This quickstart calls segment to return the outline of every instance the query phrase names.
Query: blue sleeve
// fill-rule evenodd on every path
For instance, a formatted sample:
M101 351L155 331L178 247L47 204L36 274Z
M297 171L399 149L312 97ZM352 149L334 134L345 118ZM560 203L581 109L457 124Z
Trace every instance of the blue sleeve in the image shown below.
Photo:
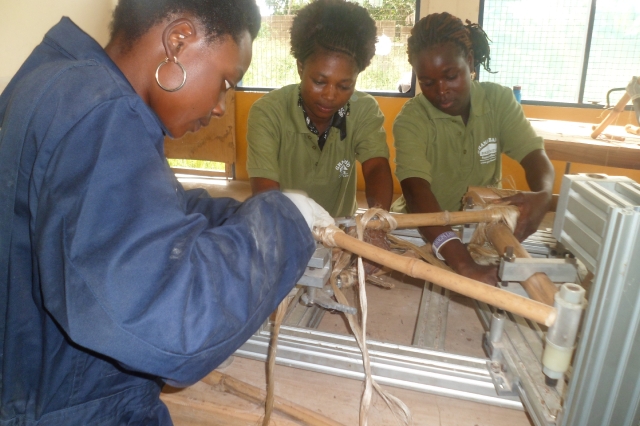
M52 149L38 194L34 234L41 286L45 307L72 341L83 347L114 359L128 369L158 376L182 384L193 383L209 373L252 335L297 282L315 248L308 226L293 204L278 191L269 191L241 203L228 199L204 199L184 191L174 178L162 153L162 135L141 116L135 101L117 100L100 105L86 116ZM45 143L40 152L48 151Z
M226 197L214 198L210 197L206 190L199 188L184 191L179 183L179 189L184 192L184 196L186 200L186 211L189 213L200 213L209 219L209 226L220 226L229 217L235 213L241 203L235 199Z

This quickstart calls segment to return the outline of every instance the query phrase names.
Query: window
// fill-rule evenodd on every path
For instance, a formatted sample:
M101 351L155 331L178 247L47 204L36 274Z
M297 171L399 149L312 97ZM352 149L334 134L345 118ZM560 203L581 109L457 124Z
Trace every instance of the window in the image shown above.
M592 104L605 105L608 90L615 88L625 88L632 76L640 74L640 0L483 0L481 6L481 25L491 39L492 58L490 67L498 73L492 74L482 70L480 78L485 81L491 81L507 86L521 85L523 101L536 101L544 103ZM619 90L611 93L610 104L614 105L625 91Z
M416 0L355 0L367 9L376 22L378 30L378 42L376 52L371 64L358 78L357 89L362 91L399 93L399 83L402 82L406 85L411 83L412 70L407 58L407 39L414 24L416 13ZM289 31L296 11L307 4L310 0L258 0L263 15L261 30L253 46L253 57L251 65L242 81L243 88L276 88L299 81L295 60L290 53L290 36Z

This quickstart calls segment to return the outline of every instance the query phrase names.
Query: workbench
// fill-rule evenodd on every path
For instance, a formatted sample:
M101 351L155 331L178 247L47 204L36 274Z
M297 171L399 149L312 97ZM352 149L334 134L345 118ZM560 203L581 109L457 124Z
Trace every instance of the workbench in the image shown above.
M582 123L565 121L529 119L536 133L544 138L546 152L551 160L555 160L604 166L640 170L640 136L630 134L625 131L623 126L609 126L597 140L590 137L594 123ZM625 138L624 141L613 140L605 135L611 135Z
M421 346L416 351L446 350L454 354L439 360L442 365L448 360L459 360L470 365L468 375L481 376L475 381L491 390L493 386L485 375L486 356L482 348L482 336L485 331L475 311L473 302L464 296L438 294L429 300L429 304L437 314L428 324L438 323L438 327L422 327ZM324 415L344 425L357 425L359 406L363 383L357 374L349 378L277 364L275 371L276 396ZM512 408L450 397L456 395L437 395L385 385L385 388L405 402L412 411L414 425L532 426L523 408ZM201 382L182 390L166 387L161 399L168 405L175 426L258 425L264 412L264 407ZM414 331L417 315L427 301L422 298L425 282L395 273L395 288L391 290L369 285L367 290L369 302L368 336L371 341L384 341L386 346L410 346L416 338ZM185 188L205 187L213 196L231 196L241 201L252 194L247 181L222 181L210 178L185 177L180 179ZM265 390L265 362L236 356L233 362L220 371L242 382ZM342 314L328 312L318 319L317 327L309 332L326 334L345 339L352 335ZM395 418L380 398L375 396L369 420L371 426L397 424ZM300 424L276 412L272 419L276 425L296 425ZM355 304L356 289L352 287L346 294L351 304ZM287 346L283 335L279 347L279 356L285 355ZM365 193L359 192L358 197L359 206L366 206ZM359 349L354 347L354 357L358 357ZM354 361L355 366L361 365L361 361Z

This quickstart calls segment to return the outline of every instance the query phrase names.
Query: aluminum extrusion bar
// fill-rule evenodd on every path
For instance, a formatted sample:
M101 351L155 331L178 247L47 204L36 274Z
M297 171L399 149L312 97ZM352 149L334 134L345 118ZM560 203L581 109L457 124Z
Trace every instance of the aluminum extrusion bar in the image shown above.
M493 351L499 350L499 354L492 354L492 362L488 363L489 367L496 366L492 374L498 390L515 392L519 395L527 412L537 426L553 426L557 424L557 418L562 408L562 400L561 396L564 386L564 382L560 382L557 387L546 386L541 367L541 362L543 347L543 335L538 325L515 315L508 314L508 318L505 322L501 341L493 347ZM492 310L488 305L481 302L476 302L478 312L485 329L489 330L492 314ZM485 339L485 348L487 344Z
M573 364L573 377L570 381L561 426L637 426L640 422L640 382L637 375L640 370L640 261L640 205L633 208L614 208L610 211L599 254L597 268L590 295L582 332Z
M416 326L412 343L414 346L438 350L444 350L446 333L448 309L450 297L449 290L429 282L425 282L424 284Z
M372 371L376 380L381 384L515 409L522 409L522 405L517 397L502 397L497 394L486 365L486 359L456 355L408 346L376 342L368 340ZM360 380L364 378L361 353L353 337L284 326L280 330L276 363L288 366ZM269 332L264 328L250 338L235 354L240 356L265 361L269 344Z

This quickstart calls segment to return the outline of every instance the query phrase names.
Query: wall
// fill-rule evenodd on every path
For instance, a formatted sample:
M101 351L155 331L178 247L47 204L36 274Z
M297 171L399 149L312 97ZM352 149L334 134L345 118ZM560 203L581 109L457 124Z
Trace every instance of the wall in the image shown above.
M247 92L237 92L236 97L236 135L237 151L236 178L240 180L249 180L246 168L247 150L247 121L249 109L254 102L265 93ZM526 116L530 118L536 118L597 123L601 122L603 110L597 110L578 108L556 107L547 107L524 105L523 108ZM387 143L390 150L392 171L395 172L395 150L393 146L392 125L395 118L408 98L380 97L376 98L385 117L384 127L387 134ZM582 164L571 163L571 173L603 173L614 176L627 176L640 183L640 171ZM523 170L518 163L503 155L503 177L508 180L513 179L516 189L527 190L527 185ZM563 161L552 161L556 174L554 193L559 193L561 180L566 168L567 163ZM616 124L623 125L628 123L636 124L634 112L623 112ZM358 189L364 190L364 180L358 163ZM394 174L394 193L401 193L400 185ZM509 187L505 182L504 187Z
M262 94L258 93L238 92L236 99L236 128L237 154L236 177L241 180L247 180L248 176L245 165L247 152L246 139L246 124L249 108ZM602 119L602 110L592 109L523 105L526 117L534 118L599 123ZM420 18L432 13L447 11L463 20L468 19L474 22L478 21L480 4L479 0L420 0ZM387 133L387 142L389 146L391 155L391 169L395 172L393 140L391 132L393 121L407 99L403 98L377 97L381 109L385 116L384 126ZM609 175L624 175L640 182L640 171L571 163L571 173L605 173ZM503 155L503 177L513 180L517 189L528 190L523 170L519 164ZM567 163L559 161L552 161L556 174L554 189L555 194L559 192L561 182ZM623 112L616 124L623 125L628 123L636 124L635 117L632 112ZM358 184L360 190L364 189L363 178L358 164L359 173ZM394 175L394 192L401 193L401 188Z
M103 46L107 44L109 38L108 25L111 19L111 12L117 1L112 0L0 0L0 39L4 44L2 59L0 63L0 92L5 87L35 46L39 44L47 31L60 20L61 16L68 16L85 31L97 40Z

